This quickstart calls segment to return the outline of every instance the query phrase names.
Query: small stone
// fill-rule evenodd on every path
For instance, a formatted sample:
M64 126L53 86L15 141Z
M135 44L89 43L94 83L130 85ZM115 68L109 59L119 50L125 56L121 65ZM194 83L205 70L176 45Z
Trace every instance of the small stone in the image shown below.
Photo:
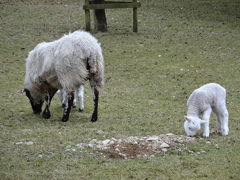
M77 144L76 147L81 150L85 149L84 148L84 146L81 142L81 144Z
M161 148L169 148L170 146L166 143L165 142L161 144L160 147Z
M88 144L87 146L91 148L93 148L97 145L93 144Z
M206 141L206 144L211 144L211 142L210 141Z
M39 153L38 158L42 158L43 156L44 155L40 154Z
M172 133L168 133L165 135L170 136L175 135Z
M53 155L55 153L51 152L48 152L48 155Z
M66 149L70 149L71 147L71 145L67 145L66 148Z
M90 144L96 144L97 142L97 140L96 139L92 139L89 143Z
M149 136L151 137L147 138L147 141L154 141L158 140L158 136Z
M23 144L23 142L22 142L18 142L14 144L19 145Z
M25 145L31 145L35 144L31 141L27 141L29 142L25 142Z
M105 132L101 130L99 130L98 129L97 134L101 135L105 134Z
M33 145L35 143L31 141L27 141L25 142L20 142L14 143L17 145Z
M163 153L164 152L167 152L169 150L166 148L162 148Z
M113 138L110 139L113 141L117 141L117 139Z
M107 140L102 141L102 144L105 146L110 143L111 140L107 139Z

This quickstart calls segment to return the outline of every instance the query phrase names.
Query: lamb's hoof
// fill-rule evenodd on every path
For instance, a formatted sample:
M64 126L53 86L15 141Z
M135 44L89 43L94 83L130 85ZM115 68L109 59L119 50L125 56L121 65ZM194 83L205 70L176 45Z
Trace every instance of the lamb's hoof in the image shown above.
M85 110L80 108L79 107L79 112L83 112Z
M203 134L203 138L208 138L209 136L209 134Z
M223 136L224 136L228 135L229 131L229 129L224 129L216 131L219 133L217 134L219 134Z
M73 104L72 108L76 108L76 106L77 105Z

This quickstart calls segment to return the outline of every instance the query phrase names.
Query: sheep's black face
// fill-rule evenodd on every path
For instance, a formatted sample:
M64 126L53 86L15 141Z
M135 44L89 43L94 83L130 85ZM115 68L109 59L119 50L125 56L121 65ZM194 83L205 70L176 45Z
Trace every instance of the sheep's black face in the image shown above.
M32 109L35 115L36 114L40 114L42 110L41 110L43 103L44 102L40 100L40 101L35 100L31 95L30 91L28 89L24 89L24 91L26 94L26 95L28 98L32 107Z

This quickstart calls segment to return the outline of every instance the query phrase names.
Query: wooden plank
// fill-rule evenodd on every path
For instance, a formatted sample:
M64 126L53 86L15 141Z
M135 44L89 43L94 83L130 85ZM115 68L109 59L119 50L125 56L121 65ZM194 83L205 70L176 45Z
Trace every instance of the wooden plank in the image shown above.
M106 3L106 2L102 4L85 4L83 7L84 10L89 9L107 9L122 8L136 8L141 7L141 4L138 2L112 2L112 3L110 2Z
M107 23L105 9L94 9L94 16L95 26L95 30L103 32L107 32ZM101 4L106 2L103 0L94 0L95 4Z
M91 27L90 16L90 9L85 9L85 24L86 28L85 26L86 30L86 31L90 31ZM89 5L89 0L85 0L85 4L88 5Z
M138 32L138 25L137 12L137 7L134 7L133 10L133 32ZM137 3L137 0L133 0L133 3Z

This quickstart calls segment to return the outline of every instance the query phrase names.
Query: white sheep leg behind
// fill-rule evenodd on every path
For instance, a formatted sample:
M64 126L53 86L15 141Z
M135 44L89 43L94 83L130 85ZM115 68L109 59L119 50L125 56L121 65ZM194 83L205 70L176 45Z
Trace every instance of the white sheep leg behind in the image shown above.
M75 92L75 96L78 97L79 105L79 110L81 113L84 109L84 87L82 84Z
M228 124L228 111L226 107L226 102L224 101L220 101L222 102L217 103L215 108L213 110L216 115L217 119L217 132L221 134L222 135L228 135L229 131Z
M74 96L73 107L76 107L77 101L78 98L79 106L79 110L81 113L84 109L84 85L81 85L80 87L75 90ZM58 90L57 94L58 94L60 101L62 105L63 106L68 105L68 94L63 90Z

